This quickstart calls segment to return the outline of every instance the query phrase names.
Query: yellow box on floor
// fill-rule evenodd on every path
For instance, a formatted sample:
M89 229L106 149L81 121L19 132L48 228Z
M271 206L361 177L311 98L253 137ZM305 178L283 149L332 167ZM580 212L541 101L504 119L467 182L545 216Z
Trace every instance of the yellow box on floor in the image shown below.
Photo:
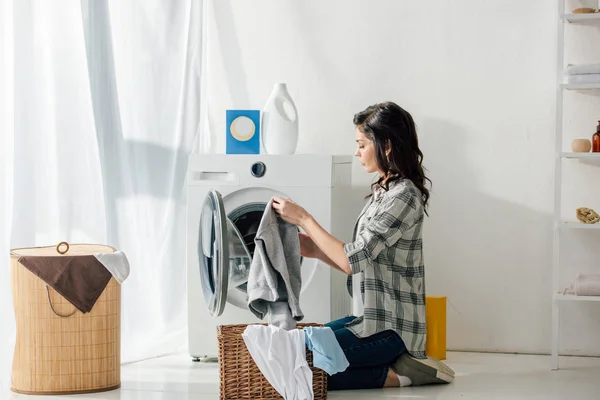
M446 296L426 296L426 322L427 326L426 343L426 354L429 356L439 360L446 360Z

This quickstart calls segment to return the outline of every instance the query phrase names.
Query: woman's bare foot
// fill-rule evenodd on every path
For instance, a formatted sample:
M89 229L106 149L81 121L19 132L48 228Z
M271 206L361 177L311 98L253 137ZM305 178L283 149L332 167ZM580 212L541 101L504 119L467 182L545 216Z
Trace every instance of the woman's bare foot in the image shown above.
M398 377L392 368L388 368L388 374L385 382L384 387L399 387L400 383Z

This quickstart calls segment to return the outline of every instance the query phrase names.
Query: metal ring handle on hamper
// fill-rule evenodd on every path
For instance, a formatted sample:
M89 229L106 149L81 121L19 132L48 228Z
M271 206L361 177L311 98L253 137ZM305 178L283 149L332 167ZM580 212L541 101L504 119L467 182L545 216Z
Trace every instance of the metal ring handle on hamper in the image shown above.
M66 242L62 241L64 242L60 242L56 247L56 251L60 254L63 255L67 253L69 251L70 247L70 245ZM61 246L63 246L64 245L66 247L64 251L61 251Z

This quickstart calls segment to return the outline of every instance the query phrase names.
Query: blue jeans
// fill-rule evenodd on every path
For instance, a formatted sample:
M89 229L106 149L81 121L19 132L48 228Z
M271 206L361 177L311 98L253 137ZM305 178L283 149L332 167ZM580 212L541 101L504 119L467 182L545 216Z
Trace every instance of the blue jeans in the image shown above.
M344 371L328 377L328 390L340 390L363 389L382 388L386 380L389 368L400 355L406 351L406 346L398 334L390 330L384 331L365 338L356 337L351 331L345 328L345 324L351 321L356 317L347 317L324 324L332 329L349 363L349 367Z

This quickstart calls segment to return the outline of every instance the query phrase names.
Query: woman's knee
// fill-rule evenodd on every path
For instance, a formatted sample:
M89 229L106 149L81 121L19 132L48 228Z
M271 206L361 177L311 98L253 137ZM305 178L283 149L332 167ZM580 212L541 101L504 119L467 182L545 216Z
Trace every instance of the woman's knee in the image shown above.
M336 331L340 329L345 328L346 323L348 323L355 319L355 317L351 316L350 316L339 319L324 324L325 327L329 327L330 328L334 331Z

